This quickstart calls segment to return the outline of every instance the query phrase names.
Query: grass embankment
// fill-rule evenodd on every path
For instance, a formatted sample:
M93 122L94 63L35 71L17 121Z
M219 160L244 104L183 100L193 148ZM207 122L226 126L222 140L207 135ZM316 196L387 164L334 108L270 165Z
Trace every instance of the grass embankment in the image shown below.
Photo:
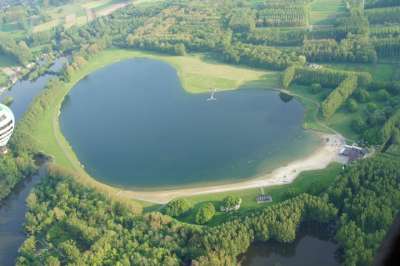
M58 119L59 112L64 98L77 82L92 72L107 65L122 60L132 58L149 58L161 60L169 63L175 67L185 90L191 93L195 93L208 92L210 88L215 87L222 89L234 89L257 80L262 84L261 80L265 80L264 87L277 86L278 84L279 76L277 72L269 72L231 66L224 64L207 63L198 56L171 56L159 55L136 51L115 49L102 52L98 54L80 69L74 72L71 77L70 82L61 84L59 88L46 90L36 99L23 119L18 126L18 130L30 135L37 150L41 151L52 156L56 164L68 169L73 169L77 174L77 179L81 182L96 188L111 196L117 196L119 189L107 185L99 182L92 178L85 172L75 154L61 132Z
M214 225L238 215L243 215L254 209L268 207L283 201L301 193L308 193L316 195L321 193L327 187L332 184L336 177L342 170L342 165L338 163L333 163L326 168L322 170L307 171L300 174L293 183L285 185L280 185L268 187L243 190L195 196L190 197L186 197L195 207L183 216L178 218L178 220L189 223L194 223L197 210L204 204L209 202L213 203L216 208L217 212L213 219L207 225ZM242 200L241 208L237 212L228 213L220 212L219 209L222 199L229 195L239 196ZM260 195L261 193L271 195L273 199L273 203L256 203L256 196ZM152 205L145 207L145 211L158 210L163 207L160 205Z

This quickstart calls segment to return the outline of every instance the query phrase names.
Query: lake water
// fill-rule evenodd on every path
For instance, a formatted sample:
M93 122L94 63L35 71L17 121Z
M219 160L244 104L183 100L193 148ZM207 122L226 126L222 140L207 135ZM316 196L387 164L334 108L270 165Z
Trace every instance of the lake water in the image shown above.
M251 245L249 249L240 259L242 266L262 266L266 265L277 266L309 266L313 265L336 266L341 265L338 259L337 253L338 245L331 241L332 233L328 232L324 226L313 223L309 223L301 226L294 243L284 244L271 241L265 242L257 242Z
M187 186L202 183L221 183L241 180L272 169L289 161L311 152L319 142L314 135L301 129L305 109L297 100L282 101L277 92L267 89L245 89L227 92L215 92L216 101L207 101L209 94L190 94L184 91L174 68L167 64L159 61L146 59L136 59L119 62L101 69L89 75L75 86L64 101L60 118L61 129L87 171L97 179L106 183L123 187L152 189L153 188Z
M29 107L31 103L46 85L50 78L55 76L51 74L45 74L34 80L23 79L18 81L13 85L11 89L6 91L0 95L0 101L2 101L8 97L12 97L13 101L10 107L14 114L17 121L22 117ZM62 68L64 64L67 60L64 56L54 61L56 62L49 68L49 71L58 72Z

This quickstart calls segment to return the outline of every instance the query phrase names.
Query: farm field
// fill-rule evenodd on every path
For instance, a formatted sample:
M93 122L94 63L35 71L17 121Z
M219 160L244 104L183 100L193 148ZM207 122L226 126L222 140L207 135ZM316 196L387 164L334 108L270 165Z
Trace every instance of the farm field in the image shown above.
M102 16L107 15L116 10L123 7L131 1L125 0L102 0L98 1L94 0L95 1L78 1L71 4L66 5L58 7L53 7L46 10L45 13L52 19L49 21L38 25L33 28L33 32L37 32L49 30L59 25L63 25L67 27L74 26L81 26L85 24L89 21L86 15L86 10L89 9L93 10L97 16ZM67 16L70 19L66 19Z
M344 1L340 0L314 0L310 5L310 24L315 25L331 25L334 23L336 16L337 16L345 12L345 6Z

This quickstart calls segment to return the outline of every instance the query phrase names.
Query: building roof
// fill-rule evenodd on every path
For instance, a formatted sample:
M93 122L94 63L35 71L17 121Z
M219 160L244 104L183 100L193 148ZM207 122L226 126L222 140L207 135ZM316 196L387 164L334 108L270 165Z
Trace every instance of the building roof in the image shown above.
M272 202L272 197L271 195L267 195L261 194L263 195L259 195L256 197L256 201L259 202Z

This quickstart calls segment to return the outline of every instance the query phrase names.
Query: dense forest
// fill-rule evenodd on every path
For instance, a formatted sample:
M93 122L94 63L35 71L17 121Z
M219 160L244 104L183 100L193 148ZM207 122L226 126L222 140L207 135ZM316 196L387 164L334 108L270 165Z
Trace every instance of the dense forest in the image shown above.
M95 55L105 49L113 47L144 50L171 55L184 55L188 53L205 53L214 60L269 70L282 71L282 87L290 92L302 87L319 101L318 119L327 123L335 119L335 113L350 115L351 129L360 145L373 146L376 154L371 158L351 164L336 178L334 184L317 195L302 194L281 203L239 215L214 227L206 225L216 212L215 205L205 204L197 213L195 218L197 225L182 223L174 218L191 208L190 202L181 199L170 202L161 212L139 213L129 205L114 201L103 194L75 182L73 174L51 165L47 176L28 198L29 210L25 227L28 237L19 250L18 265L83 265L87 264L110 265L235 265L238 256L246 251L252 242L273 240L286 243L293 241L302 223L312 221L335 228L335 240L340 244L340 254L345 265L370 265L379 246L400 207L400 88L400 74L389 79L378 80L369 71L340 69L333 64L350 64L358 63L374 66L383 61L400 60L400 2L396 0L362 0L346 1L346 10L336 16L330 25L312 25L309 0L261 1L225 1L175 0L143 5L130 5L107 16L99 17L86 25L68 27L58 26L46 31L33 31L32 27L49 19L40 9L27 5L8 8L0 14L0 27L14 25L17 20L25 33L16 37L6 34L0 34L0 55L8 55L24 66L33 61L35 56L47 53L70 55L71 60L65 65L60 77L49 82L44 99L51 97L50 91L58 88ZM16 184L37 170L34 160L39 151L33 149L26 129L17 129L10 145L10 153L0 158L0 200L7 196ZM61 6L69 0L42 0L39 7ZM40 108L46 108L46 102L42 100L32 112L40 115ZM34 123L34 116L26 115L24 120Z
M188 263L192 265L231 265L236 263L237 256L245 252L252 242L273 240L285 243L294 241L298 229L303 222L312 221L337 227L336 239L341 247L345 265L368 265L372 263L373 257L400 207L400 161L387 156L378 156L377 158L361 161L351 166L343 172L329 188L319 196L303 194L279 204L250 213L214 227L202 227L179 222L169 216L156 212L139 215L123 204L114 202L95 190L81 186L75 182L69 173L57 168L51 167L48 175L28 198L29 211L25 228L29 236L20 249L19 265L30 265L89 264L94 262L98 264L129 265L129 263L148 265L178 265Z

